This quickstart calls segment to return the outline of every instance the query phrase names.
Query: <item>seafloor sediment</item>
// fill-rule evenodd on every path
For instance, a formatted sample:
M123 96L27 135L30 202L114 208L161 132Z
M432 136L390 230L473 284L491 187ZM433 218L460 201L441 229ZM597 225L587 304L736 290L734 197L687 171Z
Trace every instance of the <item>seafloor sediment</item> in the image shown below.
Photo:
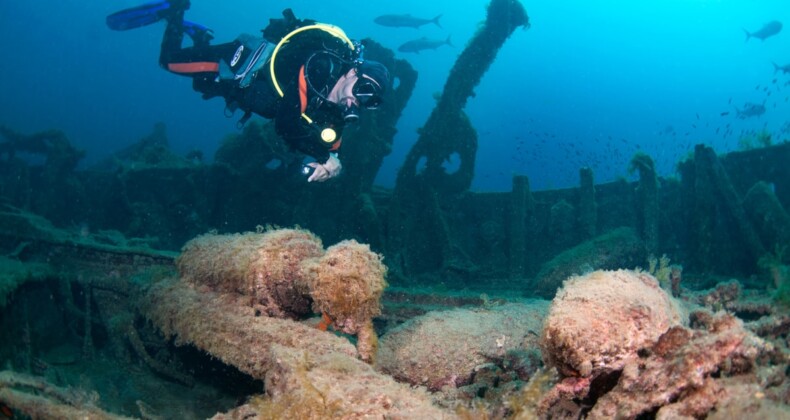
M511 295L392 289L377 297L382 311L373 318L379 347L374 358L366 356L340 328L319 329L318 305L313 315L264 313L267 291L244 288L245 272L258 279L267 266L305 294L279 293L279 300L313 301L309 278L315 269L302 270L292 259L270 259L272 242L262 239L260 258L239 255L234 268L211 266L211 251L229 259L231 248L209 250L193 262L200 265L185 280L174 267L174 255L133 244L116 235L80 235L55 228L39 217L6 208L0 218L21 243L20 252L3 257L3 302L0 319L5 336L0 352L5 367L0 376L0 399L4 412L30 417L243 418L352 418L368 416L406 418L604 418L738 416L773 418L790 415L790 382L787 377L790 316L760 290L744 289L735 278L709 290L691 291L681 282L673 298L668 271L597 271L568 280L552 301L519 298ZM363 267L375 262L359 252L325 260L320 246L303 255L306 268L322 261L345 273L333 282L342 288L350 266L376 279L384 274ZM221 269L239 274L231 290L194 283L194 276ZM304 249L306 233L284 231L290 241L277 241L282 251Z

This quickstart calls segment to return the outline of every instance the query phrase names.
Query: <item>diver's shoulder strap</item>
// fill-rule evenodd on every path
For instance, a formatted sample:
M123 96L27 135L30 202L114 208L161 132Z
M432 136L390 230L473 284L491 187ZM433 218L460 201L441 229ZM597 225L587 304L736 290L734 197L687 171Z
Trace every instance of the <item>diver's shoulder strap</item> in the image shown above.
M262 68L270 57L275 46L271 43L262 38L247 34L241 34L236 39L237 48L229 62L224 59L221 60L219 66L219 79L226 80L238 81L239 87L244 88L248 87L252 81L256 72Z

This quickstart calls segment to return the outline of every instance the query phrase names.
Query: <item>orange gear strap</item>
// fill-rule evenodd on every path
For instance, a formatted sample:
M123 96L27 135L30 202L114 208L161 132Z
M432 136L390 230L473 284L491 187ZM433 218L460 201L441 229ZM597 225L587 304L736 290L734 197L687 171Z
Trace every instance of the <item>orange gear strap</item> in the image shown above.
M190 63L168 63L168 70L175 73L183 73L187 74L191 73L212 72L219 72L219 63L215 62L192 62Z
M299 72L298 85L300 100L301 109L301 113L305 113L307 106L307 84L304 71L306 70L304 65L300 68Z

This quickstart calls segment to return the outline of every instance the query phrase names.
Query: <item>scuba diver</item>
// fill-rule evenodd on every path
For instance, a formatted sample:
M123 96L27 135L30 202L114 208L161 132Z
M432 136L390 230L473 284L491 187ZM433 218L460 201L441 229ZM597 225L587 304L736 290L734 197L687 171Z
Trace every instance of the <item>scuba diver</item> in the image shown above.
M390 86L390 73L382 63L363 59L363 45L348 38L340 28L310 20L297 19L290 9L283 10L283 19L272 19L260 37L242 34L233 42L211 45L212 31L205 26L184 20L184 13L190 6L189 0L167 0L148 3L111 14L107 18L107 25L114 30L130 30L166 19L167 24L161 46L159 64L170 72L191 77L194 89L205 99L220 97L226 100L226 115L238 109L245 113L238 124L243 125L253 113L275 121L275 131L293 148L316 159L305 167L309 182L323 182L338 175L342 168L338 155L344 126L359 119L360 109L375 109L381 104L383 96ZM193 46L184 48L182 44L185 34L191 38Z

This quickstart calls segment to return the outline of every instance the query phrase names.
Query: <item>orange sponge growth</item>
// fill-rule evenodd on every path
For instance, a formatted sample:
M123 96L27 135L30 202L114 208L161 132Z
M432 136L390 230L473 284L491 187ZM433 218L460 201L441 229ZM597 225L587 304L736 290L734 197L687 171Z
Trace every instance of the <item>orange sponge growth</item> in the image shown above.
M380 314L380 297L387 284L384 279L386 272L381 256L371 251L368 245L349 240L330 247L322 257L311 261L306 265L306 269L315 311L325 313L335 321L337 327L347 321L358 322L369 319Z
M362 359L372 363L377 345L377 337L373 331L372 318L380 314L380 298L386 286L385 275L387 270L380 255L371 251L368 245L349 240L341 242L329 248L324 256L310 261L304 265L309 284L310 295L313 299L313 307L315 311L325 314L334 322L335 327L347 333L358 335L358 350Z

